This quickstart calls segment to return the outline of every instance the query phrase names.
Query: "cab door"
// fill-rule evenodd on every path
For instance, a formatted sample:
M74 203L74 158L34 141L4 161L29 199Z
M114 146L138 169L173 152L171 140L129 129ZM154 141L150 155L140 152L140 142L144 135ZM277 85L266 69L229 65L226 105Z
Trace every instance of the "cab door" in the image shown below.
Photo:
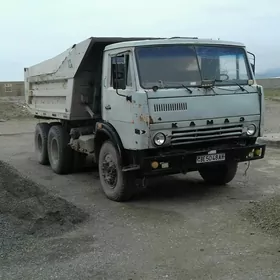
M133 133L134 129L132 110L132 96L136 89L134 79L132 79L133 75L132 52L128 50L121 53L118 51L107 53L104 58L103 73L102 102L102 115L103 119L111 124L115 129L121 138L122 141L125 148L133 148L134 141L131 137L131 133Z

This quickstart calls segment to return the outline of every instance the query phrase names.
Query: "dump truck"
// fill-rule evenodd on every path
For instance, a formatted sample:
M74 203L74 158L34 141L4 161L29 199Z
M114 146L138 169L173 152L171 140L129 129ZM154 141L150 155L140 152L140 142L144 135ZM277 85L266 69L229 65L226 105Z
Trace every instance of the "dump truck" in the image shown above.
M26 103L33 116L39 120L35 130L35 150L39 163L43 165L49 164L55 173L64 174L75 172L84 165L86 157L91 155L98 166L101 188L108 199L115 201L126 201L132 198L137 188L149 177L168 175L198 171L207 184L225 185L234 179L239 163L263 159L266 146L257 143L257 138L263 135L264 117L264 94L262 86L258 85L254 76L255 66L255 56L247 51L242 43L192 37L152 38L98 38L92 37L72 46L61 54L24 70Z

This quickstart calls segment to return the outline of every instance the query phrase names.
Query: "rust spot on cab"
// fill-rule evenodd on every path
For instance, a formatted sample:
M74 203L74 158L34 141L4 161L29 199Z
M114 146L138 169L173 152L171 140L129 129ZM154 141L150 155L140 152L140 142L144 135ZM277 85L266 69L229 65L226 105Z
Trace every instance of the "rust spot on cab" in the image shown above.
M139 120L145 122L147 125L152 124L154 123L152 117L148 115L143 115L142 113L139 117Z

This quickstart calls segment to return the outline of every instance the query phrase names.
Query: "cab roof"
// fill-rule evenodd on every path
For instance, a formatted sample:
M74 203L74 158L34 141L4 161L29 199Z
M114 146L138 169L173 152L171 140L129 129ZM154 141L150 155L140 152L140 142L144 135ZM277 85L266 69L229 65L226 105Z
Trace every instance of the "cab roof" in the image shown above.
M149 39L128 41L124 41L107 45L104 50L111 50L121 48L126 48L142 46L163 45L173 44L177 44L204 45L220 45L233 46L244 47L246 46L242 43L230 41L227 41L208 39L190 38L176 37L175 38L157 39Z

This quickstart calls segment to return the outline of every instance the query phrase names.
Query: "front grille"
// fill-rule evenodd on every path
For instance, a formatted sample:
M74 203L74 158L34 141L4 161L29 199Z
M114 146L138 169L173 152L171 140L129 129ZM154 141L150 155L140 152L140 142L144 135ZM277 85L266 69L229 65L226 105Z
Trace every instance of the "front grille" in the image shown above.
M171 103L167 104L154 104L154 110L155 112L168 111L183 111L187 110L187 103Z
M237 125L228 125L219 127L195 128L180 130L176 130L172 131L171 142L174 145L179 144L190 143L200 141L202 141L220 139L228 137L230 138L232 137L236 137L241 136L243 127L242 123Z

